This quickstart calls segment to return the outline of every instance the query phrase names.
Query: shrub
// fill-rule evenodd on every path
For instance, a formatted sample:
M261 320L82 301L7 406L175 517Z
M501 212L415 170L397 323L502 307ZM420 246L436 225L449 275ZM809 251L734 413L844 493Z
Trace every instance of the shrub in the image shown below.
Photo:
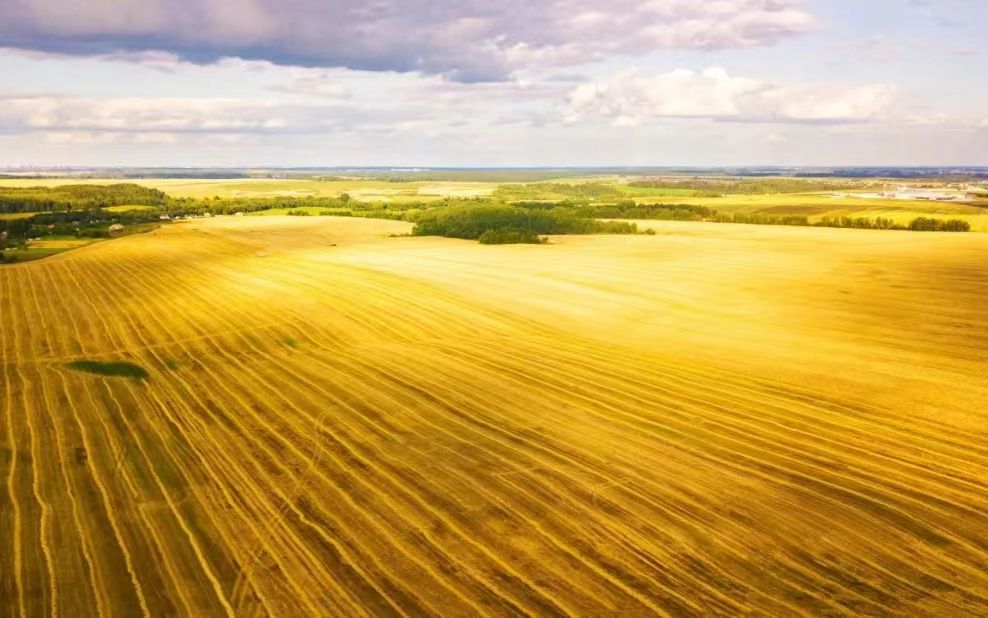
M966 221L957 219L946 220L944 224L944 231L949 232L970 232L971 228L970 223Z
M484 205L434 208L414 215L415 226L411 234L417 236L441 236L468 239L479 239L486 231L526 232L528 237L551 234L593 234L598 233L625 234L637 232L637 225L625 222L606 222L576 216L567 209L533 210L509 206Z
M92 360L79 360L66 363L66 367L74 370L106 376L123 377L141 380L148 378L149 374L144 368L132 363L119 361L117 362L104 362Z
M545 242L538 234L529 230L523 230L507 228L499 229L488 229L479 236L479 242L482 244L540 244Z
M753 213L736 213L728 215L715 215L714 220L718 222L728 223L768 225L809 226L809 221L806 216L794 215L776 216Z
M849 228L866 229L906 229L896 224L892 219L879 217L873 219L865 217L859 217L855 218L847 217L828 217L824 216L815 225L821 227Z
M422 236L432 235L468 239L478 239L485 231L495 229L504 229L527 230L534 233L546 234L552 232L552 219L548 214L540 212L529 212L512 206L483 206L479 207L453 207L439 208L426 211L417 216L413 235Z
M970 232L970 224L966 221L957 219L943 220L925 217L920 217L912 220L908 228L913 231L955 232Z
M647 204L639 205L629 199L615 204L585 205L574 210L576 216L595 218L694 221L701 221L714 215L715 211L705 206L681 204Z

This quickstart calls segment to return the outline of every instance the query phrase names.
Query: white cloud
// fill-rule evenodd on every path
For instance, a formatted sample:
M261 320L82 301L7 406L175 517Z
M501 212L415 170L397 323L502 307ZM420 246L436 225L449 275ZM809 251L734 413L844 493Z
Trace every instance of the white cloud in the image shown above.
M857 45L855 51L855 55L868 61L878 63L891 63L903 60L906 54L907 48L899 41L883 35L876 35Z
M514 71L538 66L582 64L615 54L641 54L670 49L730 49L769 45L816 29L816 19L804 8L804 0L505 0L335 0L331 1L271 0L24 0L0 3L0 46L77 55L110 56L151 64L166 70L173 58L202 63L233 57L310 67L343 67L363 70L441 73L462 81L504 80Z
M720 68L711 68L701 72L683 69L655 76L644 76L635 70L624 71L607 80L583 84L572 91L562 111L563 122L572 123L594 119L606 119L619 126L633 126L666 118L699 118L744 122L840 123L875 120L890 107L895 93L892 87L880 84L860 85L826 84L784 84L732 76Z
M778 132L771 132L763 135L763 141L769 144L784 144L789 142L789 138L785 134Z
M297 67L290 67L285 70L288 74L285 80L268 86L270 90L325 99L345 99L351 96L351 91L340 81L340 76L337 71Z
M53 131L45 133L45 140L50 143L57 144L116 144L120 143L131 144L176 144L179 140L179 136L172 133L132 133L100 131Z
M166 132L274 131L288 129L292 123L289 109L284 104L272 101L225 99L167 98L128 98L100 99L72 97L37 96L5 98L0 109L0 129L8 131L51 131L72 134L91 132L123 132L152 134Z
M469 85L445 81L439 77L409 77L381 90L380 84L355 97L333 98L340 91L323 89L327 83L315 76L314 90L304 89L299 92L313 96L263 99L238 98L129 97L107 98L41 95L31 96L0 96L0 133L44 133L48 142L65 143L109 143L163 141L165 135L264 135L268 136L346 134L380 137L389 135L414 135L429 136L466 130L479 132L507 123L520 124L528 122L533 113L526 108L516 110L513 106L521 94L540 96L531 85L514 82ZM543 94L541 98L544 105L553 100ZM307 74L301 83L308 87Z
M950 118L945 114L941 112L929 112L909 115L905 119L905 124L912 126L942 126L948 124Z

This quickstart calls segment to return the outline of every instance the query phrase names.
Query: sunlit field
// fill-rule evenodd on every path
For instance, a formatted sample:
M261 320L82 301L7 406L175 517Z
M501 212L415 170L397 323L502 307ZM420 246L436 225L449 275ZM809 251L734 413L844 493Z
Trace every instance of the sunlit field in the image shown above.
M79 248L32 263L0 266L0 426L4 434L0 457L0 616L603 615L983 615L988 607L988 235L652 221L655 235L551 237L549 244L494 246L447 238L407 237L411 223L338 217L224 217L192 220Z
M251 0L0 0L0 235L0 618L988 618L988 78L988 0L454 1Z

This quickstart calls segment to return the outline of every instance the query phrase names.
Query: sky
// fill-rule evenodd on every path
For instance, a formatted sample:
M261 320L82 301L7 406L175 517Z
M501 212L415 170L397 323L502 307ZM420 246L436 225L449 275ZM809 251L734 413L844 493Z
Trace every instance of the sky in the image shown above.
M988 1L977 0L0 0L0 166L701 166L814 165L827 166L988 165Z

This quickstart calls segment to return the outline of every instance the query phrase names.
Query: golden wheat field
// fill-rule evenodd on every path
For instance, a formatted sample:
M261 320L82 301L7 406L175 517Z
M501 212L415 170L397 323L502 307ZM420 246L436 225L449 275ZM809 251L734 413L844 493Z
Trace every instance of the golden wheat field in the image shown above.
M192 221L85 247L30 264L0 267L0 616L63 616L650 616L823 615L978 616L988 610L988 236L656 222L656 236L560 237L543 246L486 246L452 239L388 237L411 229L406 223L330 217L225 217ZM72 362L130 363L148 373L144 379L78 371Z

